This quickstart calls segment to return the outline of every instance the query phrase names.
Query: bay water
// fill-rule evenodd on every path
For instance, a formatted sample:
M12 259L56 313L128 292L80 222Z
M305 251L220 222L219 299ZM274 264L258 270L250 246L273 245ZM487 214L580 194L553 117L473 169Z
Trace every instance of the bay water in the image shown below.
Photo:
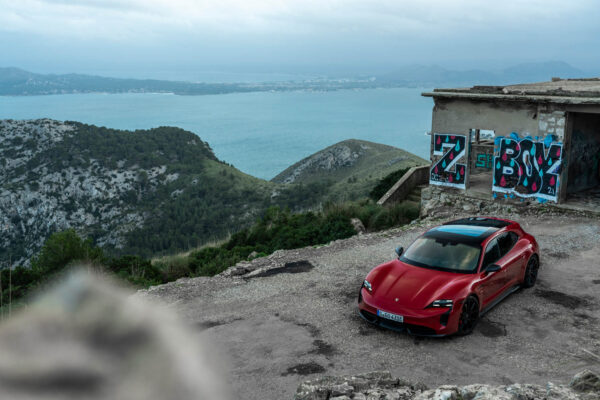
M28 119L47 118L76 121L112 128L133 130L164 126L176 126L193 132L210 144L218 158L235 166L244 172L265 179L270 179L290 165L315 152L344 139L362 139L399 147L427 159L429 154L429 137L425 135L431 128L432 99L421 97L424 88L388 88L384 89L237 93L220 95L182 96L169 94L135 93L117 94L77 94L10 97L0 96L0 119Z

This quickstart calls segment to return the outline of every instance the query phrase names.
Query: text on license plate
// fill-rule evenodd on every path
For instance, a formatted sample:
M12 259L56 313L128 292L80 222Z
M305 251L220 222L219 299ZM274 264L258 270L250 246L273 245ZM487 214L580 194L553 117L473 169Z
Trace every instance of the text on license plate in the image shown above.
M390 313L381 310L377 310L377 315L380 317L384 318L398 322L402 323L403 321L403 316Z

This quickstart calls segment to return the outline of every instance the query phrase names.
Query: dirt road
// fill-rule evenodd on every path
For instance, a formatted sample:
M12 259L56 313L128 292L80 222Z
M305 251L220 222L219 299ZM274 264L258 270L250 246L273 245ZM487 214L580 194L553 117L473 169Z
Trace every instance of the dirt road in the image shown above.
M353 374L377 370L390 370L392 375L423 382L427 385L482 383L508 384L514 382L543 384L549 380L564 382L584 368L600 369L600 344L600 220L564 216L514 217L525 229L536 236L542 249L540 275L536 287L513 294L484 317L472 336L437 339L420 339L370 326L358 316L356 304L357 291L366 273L375 265L395 257L394 248L399 245L407 246L433 222L409 228L350 238L324 247L278 252L269 258L255 260L252 265L279 269L237 277L194 278L152 288L145 295L158 297L172 306L197 330L199 337L211 339L229 367L229 380L236 398L253 399L290 399L301 381L325 374L332 375Z

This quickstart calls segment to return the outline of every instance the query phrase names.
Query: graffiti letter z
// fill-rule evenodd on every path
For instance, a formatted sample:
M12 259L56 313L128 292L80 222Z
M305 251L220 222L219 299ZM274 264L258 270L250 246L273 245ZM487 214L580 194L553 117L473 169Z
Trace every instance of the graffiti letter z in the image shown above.
M455 187L465 189L465 183L467 168L465 164L458 163L466 154L466 135L434 134L434 147L433 155L442 157L437 162L432 165L430 172L430 184Z

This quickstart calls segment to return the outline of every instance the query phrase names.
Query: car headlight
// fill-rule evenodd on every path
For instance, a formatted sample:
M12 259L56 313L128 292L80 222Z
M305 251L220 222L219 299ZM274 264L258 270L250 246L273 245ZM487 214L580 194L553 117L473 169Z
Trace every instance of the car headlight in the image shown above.
M366 280L365 279L363 283L363 287L364 287L370 292L372 292L372 287L371 283Z
M436 300L432 302L428 307L443 308L441 307L449 308L453 307L453 300Z

